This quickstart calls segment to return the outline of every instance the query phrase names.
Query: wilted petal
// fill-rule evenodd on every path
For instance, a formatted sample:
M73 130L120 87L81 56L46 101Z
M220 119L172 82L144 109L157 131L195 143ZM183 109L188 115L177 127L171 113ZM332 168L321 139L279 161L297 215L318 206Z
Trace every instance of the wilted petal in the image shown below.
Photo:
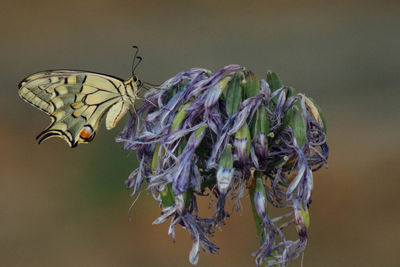
M218 159L228 141L229 137L228 133L230 130L232 124L236 116L234 115L227 120L218 137L217 136L217 140L215 143L212 148L212 151L207 163L207 169L209 169L216 168L217 164L216 160Z
M165 82L160 86L159 85L159 89L165 89L163 90L169 89L177 85L183 81L184 80L191 80L198 75L202 73L210 73L210 71L205 69L199 68L193 68L186 71L183 71L179 73L175 76L171 78Z
M204 104L206 111L208 110L215 105L219 98L223 90L231 79L230 77L226 77L220 81L215 85L208 90L206 100L205 98Z
M168 218L176 212L176 207L172 206L168 206L170 207L165 207L162 211L162 215L155 220L152 224L155 225L165 222Z
M200 144L205 134L206 125L204 123L200 128L193 133L191 135L186 146L182 152L182 153L178 158L178 167L177 171L174 175L172 180L173 180L172 186L175 193L177 195L184 193L188 188L190 182L190 178L191 168L193 161L193 155L196 149Z
M140 162L136 177L134 189L131 194L132 197L137 191L143 182L143 173L144 161L145 157L142 157L141 161ZM128 179L129 180L130 176Z

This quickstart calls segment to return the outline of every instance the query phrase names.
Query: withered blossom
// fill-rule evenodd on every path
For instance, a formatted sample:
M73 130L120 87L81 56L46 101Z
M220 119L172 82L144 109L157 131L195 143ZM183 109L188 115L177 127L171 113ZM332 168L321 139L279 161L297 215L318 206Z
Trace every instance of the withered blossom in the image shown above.
M189 257L191 264L197 264L200 248L209 253L216 253L220 249L209 240L215 229L223 226L230 215L225 208L226 202L233 200L237 208L247 189L252 202L253 211L261 247L254 253L256 265L285 266L304 251L308 239L309 211L313 186L313 172L326 165L329 151L326 141L326 126L320 110L311 99L302 94L296 93L294 88L283 85L278 76L269 71L265 79L260 79L240 65L229 65L214 73L206 69L196 68L181 72L145 95L143 105L137 109L117 139L127 149L136 150L140 165L128 178L126 185L135 194L143 183L162 207L161 216L152 224L158 224L170 219L169 233L175 241L174 227L180 225L189 232L194 242ZM214 216L206 218L200 218L197 200L211 195L217 199ZM298 240L290 240L285 237L286 227L294 227L298 234ZM267 211L272 207L284 209L286 214L272 219Z

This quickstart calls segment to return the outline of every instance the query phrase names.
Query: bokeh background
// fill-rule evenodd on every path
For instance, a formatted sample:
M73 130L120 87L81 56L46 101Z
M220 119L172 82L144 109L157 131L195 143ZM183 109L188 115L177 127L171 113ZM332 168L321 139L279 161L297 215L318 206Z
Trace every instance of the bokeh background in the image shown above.
M316 172L311 215L310 240L304 256L304 266L398 266L400 262L399 162L400 32L400 1L126 1L118 0L20 1L2 1L0 12L0 90L0 256L0 266L190 266L188 259L191 243L187 232L178 231L176 244L167 236L167 225L151 226L152 221L159 215L159 208L145 191L130 212L132 200L123 182L137 164L135 153L123 151L122 146L113 141L128 118L111 131L101 129L94 142L71 150L61 139L52 139L38 146L34 138L50 122L47 117L19 99L17 95L17 85L26 75L42 70L60 68L85 69L127 78L130 74L133 44L140 46L144 60L137 72L143 81L160 83L184 69L203 66L214 71L227 64L236 63L245 66L263 78L268 68L278 73L285 83L314 98L322 108L328 123L328 142L331 149L329 168ZM248 198L244 198L242 212L233 214L226 227L212 239L221 247L220 255L201 254L198 266L255 266L251 253L257 249L254 225ZM299 260L292 266L300 266Z

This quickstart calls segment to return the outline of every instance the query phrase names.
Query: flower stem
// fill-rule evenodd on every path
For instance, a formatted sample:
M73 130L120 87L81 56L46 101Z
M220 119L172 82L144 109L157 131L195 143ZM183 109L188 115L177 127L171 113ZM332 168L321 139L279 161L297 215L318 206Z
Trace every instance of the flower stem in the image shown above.
M249 188L249 195L252 208L253 215L256 227L257 233L257 237L260 241L261 243L261 237L260 239L262 229L261 226L261 219L258 215L256 211L255 205L253 199L254 199L255 189L256 188Z
M254 176L255 173L257 177L262 175L258 173L257 174L253 168L251 171L250 177L248 182L247 187L249 191L250 203L251 203L253 215L256 227L257 235L257 237L261 243L262 221L262 219L258 216L255 205L254 201L254 197L256 189L256 179Z

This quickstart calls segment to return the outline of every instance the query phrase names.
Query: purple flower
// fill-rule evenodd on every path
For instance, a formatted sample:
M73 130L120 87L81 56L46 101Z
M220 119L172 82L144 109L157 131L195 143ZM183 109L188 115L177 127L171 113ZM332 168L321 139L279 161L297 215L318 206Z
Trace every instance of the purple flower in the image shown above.
M225 208L231 198L238 210L246 189L254 196L252 200L256 221L256 227L260 237L260 247L254 254L257 266L265 264L271 266L279 264L285 266L304 251L308 239L307 230L309 222L308 208L311 202L313 186L313 172L327 164L329 149L326 142L326 124L320 110L310 98L295 92L294 88L284 85L276 74L268 71L266 79L258 79L253 73L238 65L229 65L214 73L205 69L193 68L179 73L145 95L143 105L137 109L122 132L117 138L117 142L124 142L124 148L135 150L140 161L139 167L133 171L125 184L135 194L143 183L162 207L161 215L153 224L160 224L170 219L169 233L175 241L175 226L180 225L189 232L194 242L188 260L195 265L198 261L200 248L210 253L218 252L218 247L209 240L216 228L225 224L225 220L229 215ZM205 218L199 217L198 198L217 199L214 216ZM271 218L268 212L269 207L287 210L286 215ZM298 235L297 240L290 240L284 236L288 227L294 227Z

